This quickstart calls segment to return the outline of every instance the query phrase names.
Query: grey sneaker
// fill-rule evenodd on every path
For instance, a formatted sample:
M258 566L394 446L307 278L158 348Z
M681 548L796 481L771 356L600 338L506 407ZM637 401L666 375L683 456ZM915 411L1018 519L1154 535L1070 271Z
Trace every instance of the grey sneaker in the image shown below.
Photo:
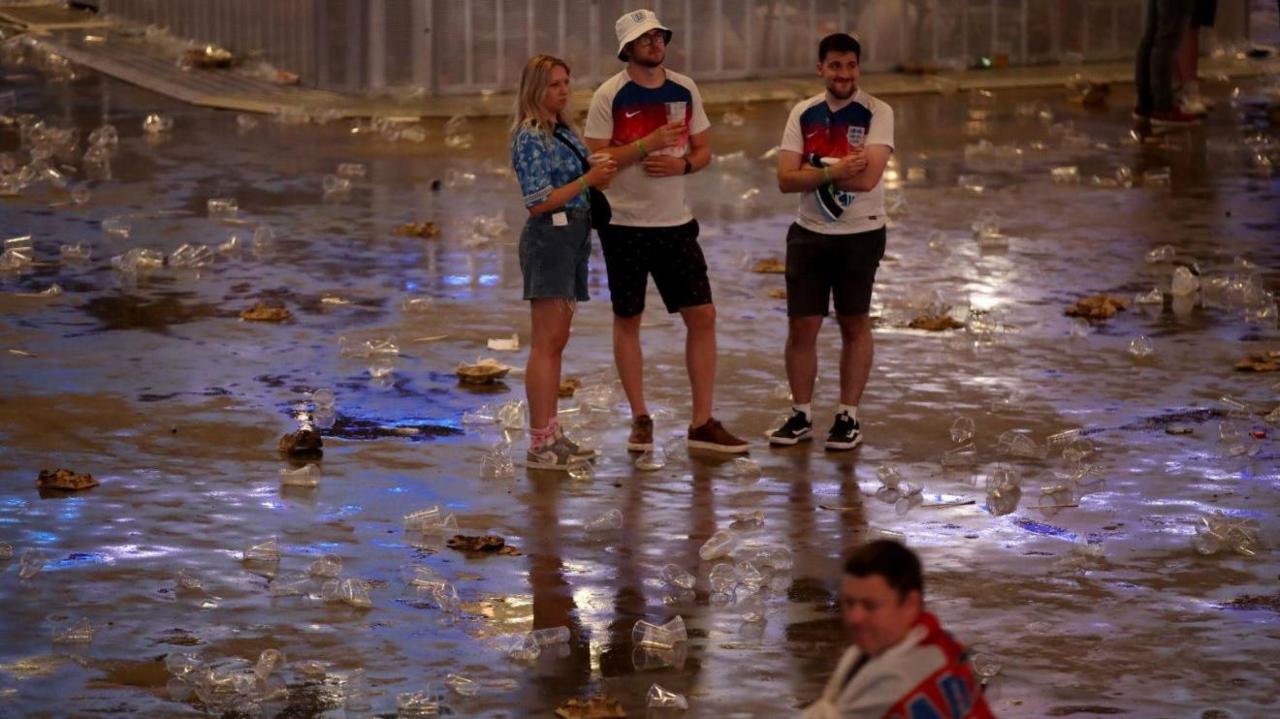
M596 458L600 452L594 449L583 447L566 436L561 428L557 425L554 437L557 441L563 442L565 446L569 448L571 455L574 459L585 460L590 460Z
M574 457L573 451L564 437L558 437L552 443L545 445L538 451L528 450L526 457L526 467L533 469L541 469L567 471L570 465L587 461L585 457Z

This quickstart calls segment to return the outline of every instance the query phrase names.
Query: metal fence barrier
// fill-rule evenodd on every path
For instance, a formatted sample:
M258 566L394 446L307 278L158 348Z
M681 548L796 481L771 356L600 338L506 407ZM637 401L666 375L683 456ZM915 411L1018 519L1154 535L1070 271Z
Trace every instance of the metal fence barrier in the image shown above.
M638 3L619 0L146 0L98 0L102 11L169 28L175 35L218 43L241 53L260 52L265 60L300 74L309 87L359 92L420 90L432 95L510 91L527 57L541 51L561 56L571 65L577 82L596 83L618 71L614 20ZM984 57L996 64L1023 65L1129 59L1142 29L1145 0L642 0L675 32L667 63L703 81L803 75L812 71L818 38L839 30L855 32L864 44L864 68L872 72L919 66L964 67ZM1212 39L1219 44L1241 43L1248 39L1248 0L1221 0Z

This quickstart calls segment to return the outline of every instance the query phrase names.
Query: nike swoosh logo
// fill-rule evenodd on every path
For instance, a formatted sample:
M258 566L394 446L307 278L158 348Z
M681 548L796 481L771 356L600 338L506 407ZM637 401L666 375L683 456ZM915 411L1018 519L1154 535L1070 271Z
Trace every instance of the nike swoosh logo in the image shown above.
M624 117L629 119L630 118L634 117L640 114L641 111L633 111L635 112L624 113Z
M821 130L817 130L807 134L805 136L806 139L810 138L815 136L821 132Z

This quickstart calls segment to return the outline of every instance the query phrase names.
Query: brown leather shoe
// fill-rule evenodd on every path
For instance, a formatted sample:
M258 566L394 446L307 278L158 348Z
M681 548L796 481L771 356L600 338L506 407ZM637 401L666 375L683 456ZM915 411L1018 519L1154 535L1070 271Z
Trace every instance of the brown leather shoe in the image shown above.
M629 451L643 452L652 450L654 446L653 437L653 421L648 414L633 418L627 445Z
M725 429L719 421L712 418L700 427L689 429L688 433L687 446L691 449L700 449L729 454L737 454L749 452L750 445L744 440L733 435Z

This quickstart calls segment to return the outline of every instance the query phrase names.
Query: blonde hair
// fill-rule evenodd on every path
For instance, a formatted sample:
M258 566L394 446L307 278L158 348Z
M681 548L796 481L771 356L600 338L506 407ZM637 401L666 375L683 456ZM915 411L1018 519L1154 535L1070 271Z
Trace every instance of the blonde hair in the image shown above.
M513 136L524 127L543 132L548 138L554 133L555 123L545 118L542 106L542 101L554 68L559 67L563 68L567 74L571 74L570 68L565 61L549 55L539 54L529 59L522 72L519 89L516 95L516 101L511 130ZM565 109L558 113L555 122L573 127Z

